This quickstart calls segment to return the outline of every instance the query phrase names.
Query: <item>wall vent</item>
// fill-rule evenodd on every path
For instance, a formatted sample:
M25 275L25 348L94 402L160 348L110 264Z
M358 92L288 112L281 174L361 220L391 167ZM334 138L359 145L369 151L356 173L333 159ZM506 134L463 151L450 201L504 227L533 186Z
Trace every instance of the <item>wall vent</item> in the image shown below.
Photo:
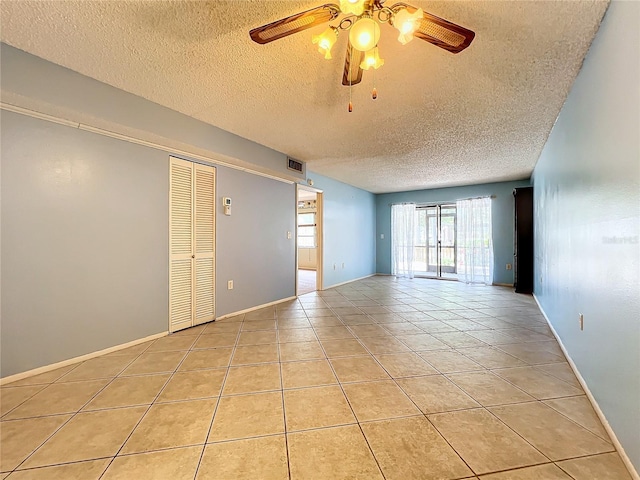
M303 173L303 163L290 157L287 157L288 164L287 167L290 170L295 171L301 173Z

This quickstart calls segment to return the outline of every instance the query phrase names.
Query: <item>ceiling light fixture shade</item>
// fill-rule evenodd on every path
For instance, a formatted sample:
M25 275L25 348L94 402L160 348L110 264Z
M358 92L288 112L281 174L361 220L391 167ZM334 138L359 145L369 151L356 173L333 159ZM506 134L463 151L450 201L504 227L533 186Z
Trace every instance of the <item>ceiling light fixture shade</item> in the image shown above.
M380 38L380 28L377 22L371 18L363 17L358 20L351 28L349 34L349 38L352 46L357 50L364 52L366 52L376 47Z
M332 27L328 27L322 34L313 36L311 41L315 44L318 44L318 49L319 53L323 54L325 59L331 59L331 49L335 43L338 35L338 29Z
M412 14L405 8L396 13L393 18L393 25L400 33L398 40L400 43L404 45L412 40L414 32L417 30L423 17L423 9L418 9Z
M366 52L365 57L360 66L363 70L368 70L371 68L377 69L384 65L384 60L379 57L379 51L378 47L376 47Z
M340 0L340 9L342 13L347 15L352 14L358 16L362 15L364 11L365 5L365 0Z

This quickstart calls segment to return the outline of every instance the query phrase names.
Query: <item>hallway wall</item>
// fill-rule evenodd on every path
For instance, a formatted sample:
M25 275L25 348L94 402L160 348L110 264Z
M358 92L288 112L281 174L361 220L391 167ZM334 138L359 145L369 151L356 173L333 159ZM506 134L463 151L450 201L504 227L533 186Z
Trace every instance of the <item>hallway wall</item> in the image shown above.
M612 1L603 22L536 166L533 176L535 224L535 294L634 465L640 472L640 126L640 4L636 2ZM584 331L579 330L579 314L584 314Z

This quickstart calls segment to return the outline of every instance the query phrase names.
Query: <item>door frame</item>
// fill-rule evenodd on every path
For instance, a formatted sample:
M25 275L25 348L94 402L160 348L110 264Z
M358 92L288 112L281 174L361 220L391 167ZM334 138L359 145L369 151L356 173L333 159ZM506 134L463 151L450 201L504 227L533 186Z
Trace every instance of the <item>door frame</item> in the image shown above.
M316 291L323 291L323 242L324 235L323 222L323 191L303 184L296 184L295 207L295 292L296 298L298 295L298 224L297 218L299 197L299 191L303 190L316 193L316 234L317 238L316 255Z

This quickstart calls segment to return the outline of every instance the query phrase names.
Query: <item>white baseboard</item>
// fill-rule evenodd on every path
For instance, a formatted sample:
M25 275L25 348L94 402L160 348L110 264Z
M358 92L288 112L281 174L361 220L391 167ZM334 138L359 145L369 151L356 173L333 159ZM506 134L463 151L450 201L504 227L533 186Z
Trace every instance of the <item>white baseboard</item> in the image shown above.
M377 275L379 274L374 273L368 275L350 280L343 282L324 287L324 291L325 290L333 288L351 283L357 281L372 277Z
M99 356L117 351L166 336L169 332L162 332L157 334L156 334L104 349L55 363L2 378L0 378L0 385L4 385L10 383L70 365L88 360Z
M575 375L582 387L594 410L599 418L617 451L630 474L633 480L640 480L640 476L631 462L624 449L597 402L584 379L581 375L577 367L571 358L560 337L553 326L534 292L533 296L541 312L546 320L562 351Z
M512 283L493 283L494 286L512 287L514 287L514 284Z
M216 321L235 316L243 314L271 306L288 301L297 299L296 295L278 300L260 305L252 307L242 310L227 314L221 316L216 318Z
M0 379L0 386L14 382L43 373L70 365L88 360L100 356L163 337L169 335L169 331L156 334L111 347L59 362L5 377ZM216 320L219 320L241 314L298 298L294 296L278 300L268 303L218 317Z

